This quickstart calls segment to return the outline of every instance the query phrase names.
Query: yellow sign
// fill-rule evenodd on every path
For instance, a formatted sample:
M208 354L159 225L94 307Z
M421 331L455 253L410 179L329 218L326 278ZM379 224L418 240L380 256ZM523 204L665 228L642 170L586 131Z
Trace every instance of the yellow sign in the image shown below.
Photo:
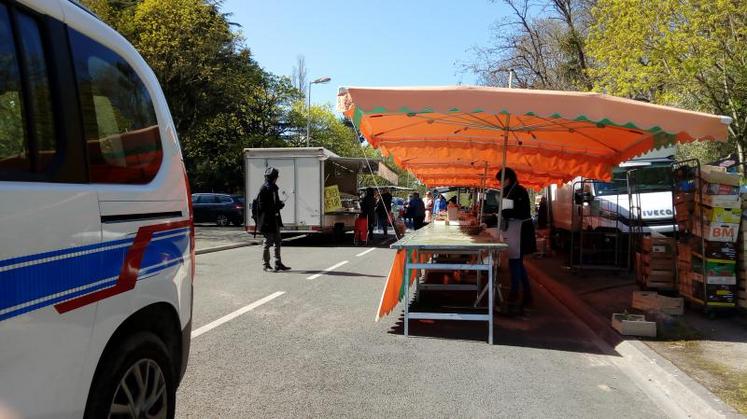
M324 206L325 212L333 212L342 210L342 206L340 194L339 189L337 185L333 185L324 188Z

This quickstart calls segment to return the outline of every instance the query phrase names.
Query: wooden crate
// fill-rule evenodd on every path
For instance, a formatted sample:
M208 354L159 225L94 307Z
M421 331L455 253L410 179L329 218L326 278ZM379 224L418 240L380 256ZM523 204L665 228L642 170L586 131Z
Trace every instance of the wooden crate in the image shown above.
M646 311L655 311L671 315L680 315L684 314L684 302L683 298L679 297L674 298L661 295L654 291L633 291L632 307L639 310Z
M651 270L647 272L643 271L643 285L646 287L656 289L675 289L675 277L674 270L670 269L668 270Z

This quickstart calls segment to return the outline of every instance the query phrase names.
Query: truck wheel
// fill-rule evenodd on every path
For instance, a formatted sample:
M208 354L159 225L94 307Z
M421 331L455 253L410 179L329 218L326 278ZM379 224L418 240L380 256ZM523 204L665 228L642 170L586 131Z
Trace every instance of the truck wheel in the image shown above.
M116 417L134 417L173 418L175 413L176 380L173 373L174 369L165 345L153 332L139 332L114 345L112 350L105 353L94 377L84 417L89 418Z

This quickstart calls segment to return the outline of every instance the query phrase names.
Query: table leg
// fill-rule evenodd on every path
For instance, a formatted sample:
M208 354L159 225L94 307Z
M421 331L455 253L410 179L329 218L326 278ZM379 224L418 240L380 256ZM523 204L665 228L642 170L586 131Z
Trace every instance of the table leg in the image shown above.
M408 267L410 262L410 258L411 252L406 250L406 258L403 278L404 284L404 294L403 298L404 308L404 335L406 338L409 334L409 271Z
M493 303L494 295L493 289L494 283L494 278L492 264L493 260L492 253L488 257L488 261L490 268L488 271L489 291L488 290L489 300L489 309L488 307L489 315L489 344L493 345L493 338L494 302Z

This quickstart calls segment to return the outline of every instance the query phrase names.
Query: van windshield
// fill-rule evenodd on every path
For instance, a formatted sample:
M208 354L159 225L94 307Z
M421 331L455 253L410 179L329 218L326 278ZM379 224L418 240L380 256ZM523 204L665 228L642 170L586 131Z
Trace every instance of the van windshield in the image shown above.
M594 184L597 196L627 194L627 171L636 170L635 175L631 177L631 181L636 180L638 192L647 192L670 191L672 182L671 169L670 165L654 165L652 166L642 167L614 168L612 175L612 182L607 183L599 182Z

